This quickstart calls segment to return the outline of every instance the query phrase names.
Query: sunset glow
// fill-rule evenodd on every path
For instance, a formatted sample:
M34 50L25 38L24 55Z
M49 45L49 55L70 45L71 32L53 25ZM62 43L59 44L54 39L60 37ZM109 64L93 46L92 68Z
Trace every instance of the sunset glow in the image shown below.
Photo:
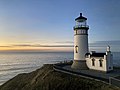
M88 24L90 27L89 34L89 43L95 43L96 46L96 40L97 41L105 41L108 43L104 44L103 44L105 48L107 44L113 45L113 50L116 46L108 42L115 41L120 42L120 37L119 32L120 34L119 26L120 20L119 15L120 17L120 12L119 8L120 8L119 4L120 4L119 0L115 2L113 1L99 1L93 0L93 2L92 2L88 0L79 0L73 1L65 0L67 1L62 0L58 1L40 0L35 1L31 0L1 0L0 3L0 51L7 50L17 50L15 51L22 50L51 51L73 51L73 45L74 41L73 36L74 38L73 32L74 34L73 28L75 24L75 18L78 17L79 13L82 12L88 19ZM118 50L120 49L116 49L114 50Z

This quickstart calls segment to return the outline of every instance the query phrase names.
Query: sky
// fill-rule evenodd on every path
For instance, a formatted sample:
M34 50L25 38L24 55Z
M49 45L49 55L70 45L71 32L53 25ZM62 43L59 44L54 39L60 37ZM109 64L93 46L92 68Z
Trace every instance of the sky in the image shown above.
M74 35L73 31L73 26L75 26L75 20L79 15L79 13L83 13L83 17L84 16L88 18L87 23L90 27L89 32L89 45L91 50L105 50L107 45L110 45L113 51L120 51L120 9L120 0L0 0L0 49L1 51L6 50L26 50L35 51L33 50L43 51L47 50L48 51L73 51L73 43L74 43L73 39Z

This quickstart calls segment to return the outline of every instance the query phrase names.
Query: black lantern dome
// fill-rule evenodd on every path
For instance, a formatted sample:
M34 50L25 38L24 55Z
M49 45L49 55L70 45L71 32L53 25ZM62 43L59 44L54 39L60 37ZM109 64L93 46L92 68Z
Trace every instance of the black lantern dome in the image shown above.
M81 15L74 20L76 21L83 20L87 20L87 18L82 16L82 13L79 14Z

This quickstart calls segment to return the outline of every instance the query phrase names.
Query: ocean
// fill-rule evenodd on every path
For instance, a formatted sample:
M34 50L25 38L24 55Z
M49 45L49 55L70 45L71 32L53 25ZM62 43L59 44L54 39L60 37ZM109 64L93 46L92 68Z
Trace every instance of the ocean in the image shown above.
M35 70L43 66L43 64L48 64L55 63L68 60L73 60L73 52L0 52L0 85L1 85L18 74L21 73L27 73ZM114 66L120 66L120 52L114 52L113 55L113 62Z

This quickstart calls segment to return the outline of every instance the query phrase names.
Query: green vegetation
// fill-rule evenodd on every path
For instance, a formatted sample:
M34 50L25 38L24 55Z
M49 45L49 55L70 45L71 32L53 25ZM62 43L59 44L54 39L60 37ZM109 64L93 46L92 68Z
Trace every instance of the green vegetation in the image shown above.
M95 81L94 79L92 80L86 79L82 77L75 76L66 74L59 72L53 70L53 66L52 64L50 65L47 64L45 65L41 68L37 70L30 73L26 73L20 74L8 81L0 87L0 90L120 90L120 89L113 86L111 86L107 84L103 83L99 81Z

